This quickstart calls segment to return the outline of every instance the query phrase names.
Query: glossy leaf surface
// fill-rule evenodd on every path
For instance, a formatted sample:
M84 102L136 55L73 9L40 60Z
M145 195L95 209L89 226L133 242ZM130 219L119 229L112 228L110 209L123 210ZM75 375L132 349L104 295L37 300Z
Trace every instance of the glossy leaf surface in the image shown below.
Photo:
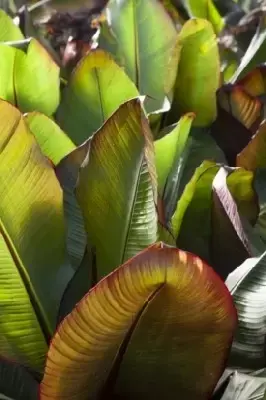
M258 130L246 147L245 147L237 157L237 166L242 167L246 169L251 171L255 171L259 168L266 168L266 120L260 126Z
M187 0L186 5L187 8L191 17L203 18L204 19L208 20L212 23L215 33L217 34L223 29L224 25L224 21L218 11L213 1L211 0Z
M113 390L118 397L133 399L147 399L147 392L154 398L158 399L178 392L182 398L202 400L208 398L222 372L236 322L236 314L229 294L216 274L198 258L179 250L157 243L139 254L99 282L81 301L73 311L61 324L52 342L48 355L44 378L40 390L40 399L93 399L111 395Z
M155 202L157 198L156 173L154 159L154 152L151 133L149 129L148 122L142 110L140 100L134 99L124 104L91 139L89 156L80 170L79 180L77 188L77 198L83 213L89 243L96 247L97 270L100 278L112 271L112 270L144 248L156 241L157 235L157 216Z
M62 98L56 117L58 122L61 127L69 136L75 144L79 145L91 136L95 131L99 129L102 125L121 104L130 99L138 96L138 91L133 83L125 73L113 60L109 54L99 50L97 50L90 53L81 60L73 72L67 86L63 91Z

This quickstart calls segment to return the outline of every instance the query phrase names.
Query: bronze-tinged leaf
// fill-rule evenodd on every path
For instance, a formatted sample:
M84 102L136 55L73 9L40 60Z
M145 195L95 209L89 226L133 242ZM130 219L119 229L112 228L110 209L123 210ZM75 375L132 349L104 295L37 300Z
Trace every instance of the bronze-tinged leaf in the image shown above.
M237 84L243 88L246 92L248 94L255 97L260 96L264 94L266 94L266 66L263 65L258 67L254 69L241 79L237 81Z
M253 97L248 94L239 86L227 86L220 89L217 96L219 103L223 109L232 114L237 120L243 124L246 128L251 129L256 125L256 129L261 121L262 115L262 108L263 106L260 100Z
M251 171L255 171L259 168L266 168L266 120L264 120L260 126L257 132L252 139L244 149L238 154L237 159L237 166L242 167L246 169Z
M236 325L236 312L230 295L224 284L211 268L206 265L196 256L157 242L127 262L98 283L79 303L73 311L63 320L51 343L47 359L44 377L40 387L40 400L85 400L106 399L114 394L115 398L146 400L148 394L155 400L176 398L194 400L206 400L210 395L223 371Z

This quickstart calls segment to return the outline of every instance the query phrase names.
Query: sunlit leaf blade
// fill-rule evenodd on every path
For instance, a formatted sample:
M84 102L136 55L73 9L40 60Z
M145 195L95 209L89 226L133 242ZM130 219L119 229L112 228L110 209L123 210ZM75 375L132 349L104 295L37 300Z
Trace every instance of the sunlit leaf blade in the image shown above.
M266 40L266 18L264 14L261 19L260 23L257 29L256 33L253 37L247 50L237 70L231 80L233 84L237 79L241 78L255 67L265 62Z
M266 274L266 252L261 257L251 258L247 260L228 276L226 284L233 296L236 307L238 311L238 325L231 351L230 361L230 365L234 367L240 367L250 369L258 369L264 367L265 363L265 332L266 328L265 319L265 308L266 306L264 292L265 294Z
M100 50L97 50L90 53L82 59L73 72L67 86L63 91L62 98L56 117L62 129L68 134L75 144L79 145L91 136L110 116L125 101L138 96L138 92L134 84L130 80L123 70L113 60L110 55Z
M196 116L194 123L197 126L207 126L213 122L216 117L216 99L215 101L216 91L219 86L220 76L219 53L215 35L211 24L207 21L203 19L191 19L185 23L179 35L179 40L181 47L181 51L176 82L172 109L170 113L171 122L176 122L176 118L178 114L183 114L187 112L194 112Z
M227 181L228 171L222 166L213 181L213 190L212 225L212 234L210 239L211 243L211 254L212 264L222 277L225 278L239 265L248 257L251 255L251 251L248 239L244 230L238 210L237 205L228 187Z
M177 40L177 33L174 25L171 19L158 0L111 0L108 5L107 10L107 16L109 23L118 43L119 60L121 64L125 69L126 73L135 84L139 90L140 94L149 96L148 102L146 107L148 112L154 111L161 108L165 97L173 87L176 75L178 57L180 49L176 44ZM106 44L105 50L112 52L113 48L111 48Z
M38 396L38 384L26 369L22 366L18 364L12 362L3 358L0 358L0 398L2 398L1 395L4 395L6 399L25 400L36 400Z
M1 8L0 11L0 42L16 41L24 39L24 37L22 33L19 28L15 25L11 17L5 13Z
M222 400L263 400L266 386L266 377L256 377L245 374L239 372L235 372L231 378L230 377L229 383L221 399Z
M218 92L218 99L219 103L225 110L233 115L237 120L243 124L246 128L251 129L254 124L260 122L262 117L261 115L263 106L260 100L256 98L252 97L248 94L239 86L234 86L230 87L226 87L222 89Z
M172 190L173 181L175 180L176 171L186 145L192 123L194 118L194 114L187 114L181 118L178 123L169 134L158 140L154 142L155 152L155 159L158 181L158 192L162 195L169 190L169 185Z
M0 89L0 98L8 101L15 105L14 81L13 78L13 68L15 60L16 49L15 49L4 44L0 43L0 68L1 72Z
M51 332L55 324L60 299L67 284L72 275L72 271L66 262L65 235L65 228L63 214L63 202L61 189L50 163L42 154L34 137L27 128L24 120L18 110L8 103L1 100L0 106L0 230L8 239L11 251L17 253L23 264L25 272L29 278L31 284L35 291L38 301L41 305L41 316L47 327L48 332Z
M236 322L236 314L230 297L224 285L215 273L198 258L179 250L157 243L139 254L99 282L81 301L69 316L63 321L53 339L48 355L44 377L40 389L40 399L93 399L112 395L112 388L119 398L138 399L147 399L147 393L154 398L171 397L173 393L179 393L181 398L202 400L208 398L222 372L229 349Z
M266 94L266 66L263 65L256 68L255 68L241 79L237 81L237 84L242 87L245 91L245 92L254 97L259 96Z
M89 156L82 166L77 187L77 198L83 213L89 243L96 247L96 255L99 278L108 273L141 250L156 241L157 233L157 216L155 202L157 198L156 173L154 159L154 152L151 133L149 129L148 122L142 110L140 100L135 99L123 104L91 139Z
M59 104L60 96L59 68L41 44L33 38L29 44L26 53L21 50L17 49L16 52L14 68L14 83L16 95L16 102L19 108L23 112L38 111L50 116L54 113Z
M40 147L44 155L52 161L55 166L67 155L73 151L76 147L71 140L60 128L53 120L43 114L37 112L33 112L24 116L24 118Z
M224 25L224 21L220 15L213 1L211 0L187 0L185 3L186 7L188 10L191 17L203 18L208 20L212 23L214 30L217 35L223 29Z
M173 229L175 236L177 239L177 246L198 255L206 261L210 263L209 245L211 234L211 217L212 195L212 183L215 176L219 169L219 167L214 163L205 161L199 168L197 168L191 180L187 185L182 196L177 204L177 208L172 220Z
M76 269L78 268L84 255L87 240L82 213L76 198L75 191L78 179L79 170L83 162L86 157L90 147L90 139L74 150L59 163L55 170L58 179L63 190L64 211L67 228L67 247L72 266Z
M266 120L260 126L257 132L248 144L241 152L237 157L237 166L242 167L246 169L251 171L255 171L259 168L266 168Z

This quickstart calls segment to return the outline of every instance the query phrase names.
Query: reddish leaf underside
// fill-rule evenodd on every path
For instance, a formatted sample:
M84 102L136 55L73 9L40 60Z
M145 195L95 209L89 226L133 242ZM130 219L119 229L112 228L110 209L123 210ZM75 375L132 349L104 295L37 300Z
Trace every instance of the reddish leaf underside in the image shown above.
M40 400L66 399L104 399L113 392L120 398L135 399L147 399L147 394L156 399L176 397L193 400L208 399L223 370L230 346L236 323L236 314L231 297L226 287L213 270L195 256L157 242L134 257L99 282L80 302L73 311L62 322L52 341L47 359L44 377L40 387Z

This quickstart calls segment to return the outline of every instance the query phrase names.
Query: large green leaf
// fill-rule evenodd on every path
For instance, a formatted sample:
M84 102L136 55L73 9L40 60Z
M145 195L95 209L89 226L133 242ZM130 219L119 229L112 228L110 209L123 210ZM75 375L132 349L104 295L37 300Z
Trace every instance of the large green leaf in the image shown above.
M201 18L209 20L212 24L216 34L220 33L224 26L224 21L220 15L213 1L211 0L188 0L184 2L185 5L188 10L190 16L193 17Z
M179 35L179 40L181 47L181 51L176 82L173 102L170 114L170 122L176 122L178 114L183 114L187 112L194 112L196 116L194 123L197 126L207 126L215 120L217 112L216 109L216 92L219 86L220 78L219 52L215 35L212 26L207 20L201 19L191 19L185 23Z
M230 365L234 367L239 367L249 369L258 369L265 366L265 352L266 310L265 304L266 264L266 251L259 257L249 258L233 272L227 278L226 284L233 296L238 313L238 326L232 347L230 361Z
M232 300L225 286L211 268L206 265L197 257L158 242L130 260L103 279L86 295L59 327L52 341L48 354L44 377L40 389L40 400L114 398L132 399L147 400L147 393L154 399L172 398L205 400L209 398L223 370L237 320Z
M59 124L62 128L70 137L77 146L82 143L101 127L102 125L121 104L130 99L138 96L138 92L134 84L130 80L123 70L114 61L109 54L99 50L97 50L90 53L82 59L73 72L67 86L63 91L60 105L56 117Z
M16 103L19 109L24 112L34 111L38 111L50 116L55 112L58 106L60 98L60 91L59 68L41 44L33 38L29 44L26 53L24 51L17 49L16 52L14 67L14 84L16 95Z
M174 25L171 19L164 9L161 3L157 0L110 0L107 9L107 17L113 33L117 40L119 61L128 75L138 88L141 95L147 95L149 97L146 107L148 112L163 108L164 98L170 93L175 81L179 48L177 44L177 33ZM105 50L112 52L114 46L110 45L105 41Z
M121 106L118 110L96 134L92 137L91 142L89 156L81 167L77 189L77 197L84 216L89 243L96 247L96 258L99 277L104 276L125 261L150 244L155 243L157 236L157 216L155 202L157 198L156 173L154 159L154 152L151 133L139 99L134 99Z
M0 42L18 41L24 39L24 37L22 33L18 27L13 21L11 17L5 13L1 8L0 11Z
M60 128L53 120L43 114L37 112L33 112L24 116L24 118L31 131L35 137L44 155L48 157L52 161L54 165L58 165L59 162L67 155L73 151L76 147L71 140Z
M44 334L48 339L55 325L60 299L67 284L72 275L72 271L66 261L65 233L62 192L51 165L42 154L33 136L28 130L22 117L18 110L5 101L0 101L0 231L2 235L2 265L1 269L3 276L0 289L1 303L6 302L6 306L1 310L1 345L0 354L4 353L3 348L10 349L4 352L12 351L16 353L16 345L20 348L21 354L11 354L18 358L22 356L40 369L44 361L45 353ZM11 307L13 311L9 312L7 307ZM6 285L6 293L2 292Z
M29 400L36 400L38 397L38 392L39 386L37 382L26 369L22 366L6 359L0 357L0 399Z

